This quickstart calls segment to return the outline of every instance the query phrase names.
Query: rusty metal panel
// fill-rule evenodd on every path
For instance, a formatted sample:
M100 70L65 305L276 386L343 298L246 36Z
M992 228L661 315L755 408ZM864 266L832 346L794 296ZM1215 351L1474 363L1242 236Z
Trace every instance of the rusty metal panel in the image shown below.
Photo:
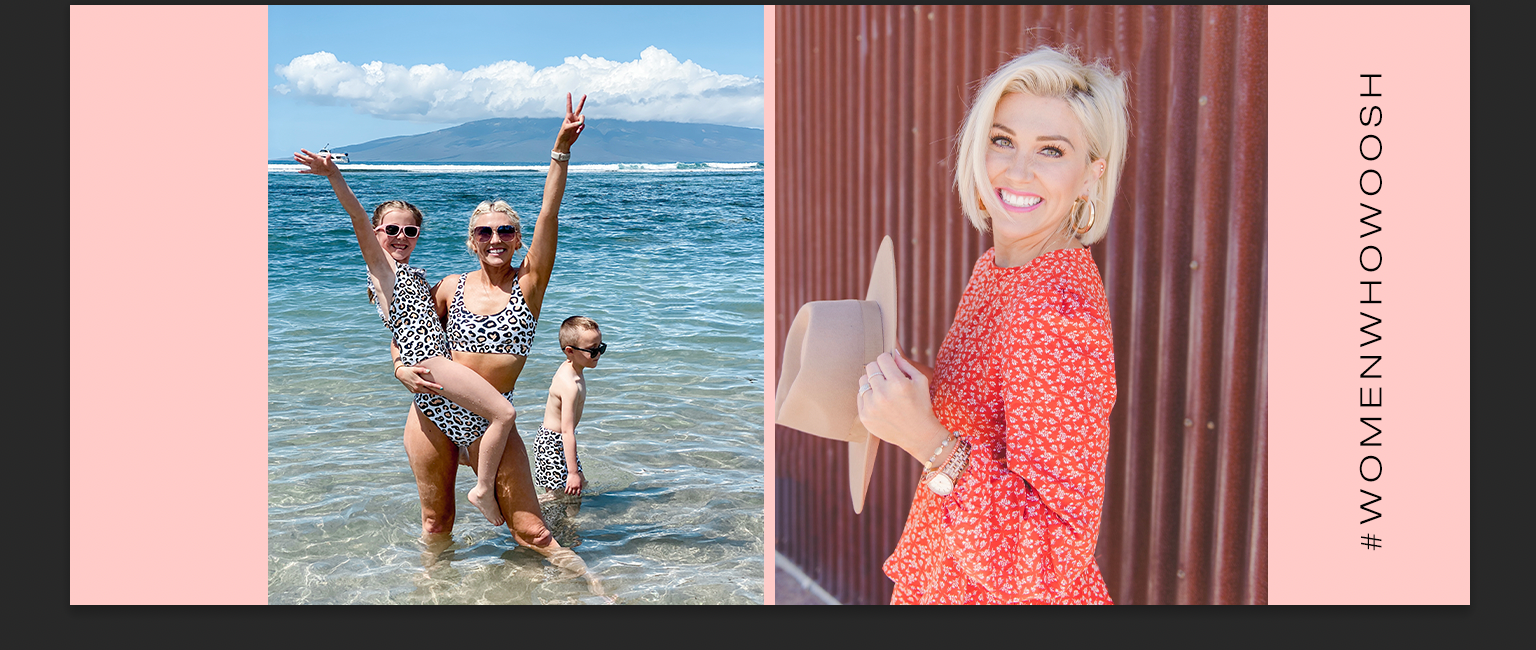
M1083 58L1103 60L1128 76L1131 104L1130 148L1109 234L1092 251L1106 284L1115 338L1119 397L1114 409L1098 561L1116 603L1265 603L1267 598L1265 305L1267 14L1265 7L983 6L778 6L776 16L776 262L773 306L779 356L794 313L807 301L861 297L879 238L889 233L895 241L900 287L899 330L910 355L931 364L957 306L972 264L992 243L962 216L953 185L953 142L977 83L1009 58L1043 44L1075 47ZM879 569L901 534L921 465L890 447L880 456L863 515L853 515L847 493L845 446L778 426L776 434L776 548L843 603L888 603L892 585Z

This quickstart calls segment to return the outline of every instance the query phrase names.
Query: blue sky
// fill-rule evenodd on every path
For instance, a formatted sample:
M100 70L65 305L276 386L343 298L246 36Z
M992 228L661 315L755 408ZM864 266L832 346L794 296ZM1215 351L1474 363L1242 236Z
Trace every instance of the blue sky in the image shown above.
M433 7L275 6L268 9L268 158L287 159L299 147L314 150L329 143L337 148L390 136L419 134L489 117L558 116L563 109L565 91L590 94L585 113L594 118L703 122L762 128L763 8L757 6L651 6L459 6Z

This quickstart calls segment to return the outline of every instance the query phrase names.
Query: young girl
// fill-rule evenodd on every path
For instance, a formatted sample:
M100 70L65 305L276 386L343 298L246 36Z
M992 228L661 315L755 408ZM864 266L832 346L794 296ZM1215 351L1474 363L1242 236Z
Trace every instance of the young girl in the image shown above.
M422 215L414 206L403 201L389 201L378 206L371 222L330 156L301 150L293 158L309 168L301 172L328 177L336 196L349 215L368 270L371 292L400 352L402 365L426 367L441 387L440 394L490 422L482 440L476 486L469 491L469 499L494 526L504 523L494 492L497 471L508 440L515 431L513 406L480 375L452 361L446 343L446 335L433 304L431 288L421 270L407 263L419 235Z

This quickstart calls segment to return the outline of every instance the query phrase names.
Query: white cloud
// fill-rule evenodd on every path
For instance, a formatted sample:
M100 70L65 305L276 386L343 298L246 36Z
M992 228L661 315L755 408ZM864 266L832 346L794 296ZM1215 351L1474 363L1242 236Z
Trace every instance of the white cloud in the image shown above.
M561 65L539 69L519 61L502 61L459 73L441 64L405 66L375 61L361 65L340 61L331 53L323 51L297 57L275 71L288 82L273 87L279 93L322 104L352 106L358 111L386 119L444 123L455 123L495 117L563 117L566 92L588 96L585 114L594 118L709 123L761 128L763 124L763 79L716 73L689 60L680 62L668 51L649 46L636 61L618 62L587 56L567 57Z

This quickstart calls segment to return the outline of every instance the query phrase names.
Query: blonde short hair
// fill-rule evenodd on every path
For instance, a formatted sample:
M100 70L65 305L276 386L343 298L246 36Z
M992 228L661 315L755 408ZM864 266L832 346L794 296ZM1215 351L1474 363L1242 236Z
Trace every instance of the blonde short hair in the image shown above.
M1125 162L1129 124L1125 78L1100 62L1084 64L1073 54L1042 46L1005 64L986 79L976 94L958 138L955 179L964 212L976 228L984 232L991 228L986 205L997 203L993 192L980 190L991 186L986 170L987 144L997 105L1007 94L1022 93L1065 100L1085 131L1090 162L1102 159L1106 162L1105 170L1090 193L1095 219L1092 229L1079 237L1084 244L1096 243L1107 232L1119 176ZM975 197L982 196L982 205L976 205Z
M601 331L597 323L588 317L578 315L569 317L563 321L559 331L559 340L562 350L566 347L576 345L578 332L583 330L590 331Z
M493 201L483 201L471 212L467 230L466 246L471 253L476 253L475 242L473 231L475 221L479 215L494 212L499 212L508 216L513 226L518 228L520 241L521 235L520 218L514 209L502 199Z

